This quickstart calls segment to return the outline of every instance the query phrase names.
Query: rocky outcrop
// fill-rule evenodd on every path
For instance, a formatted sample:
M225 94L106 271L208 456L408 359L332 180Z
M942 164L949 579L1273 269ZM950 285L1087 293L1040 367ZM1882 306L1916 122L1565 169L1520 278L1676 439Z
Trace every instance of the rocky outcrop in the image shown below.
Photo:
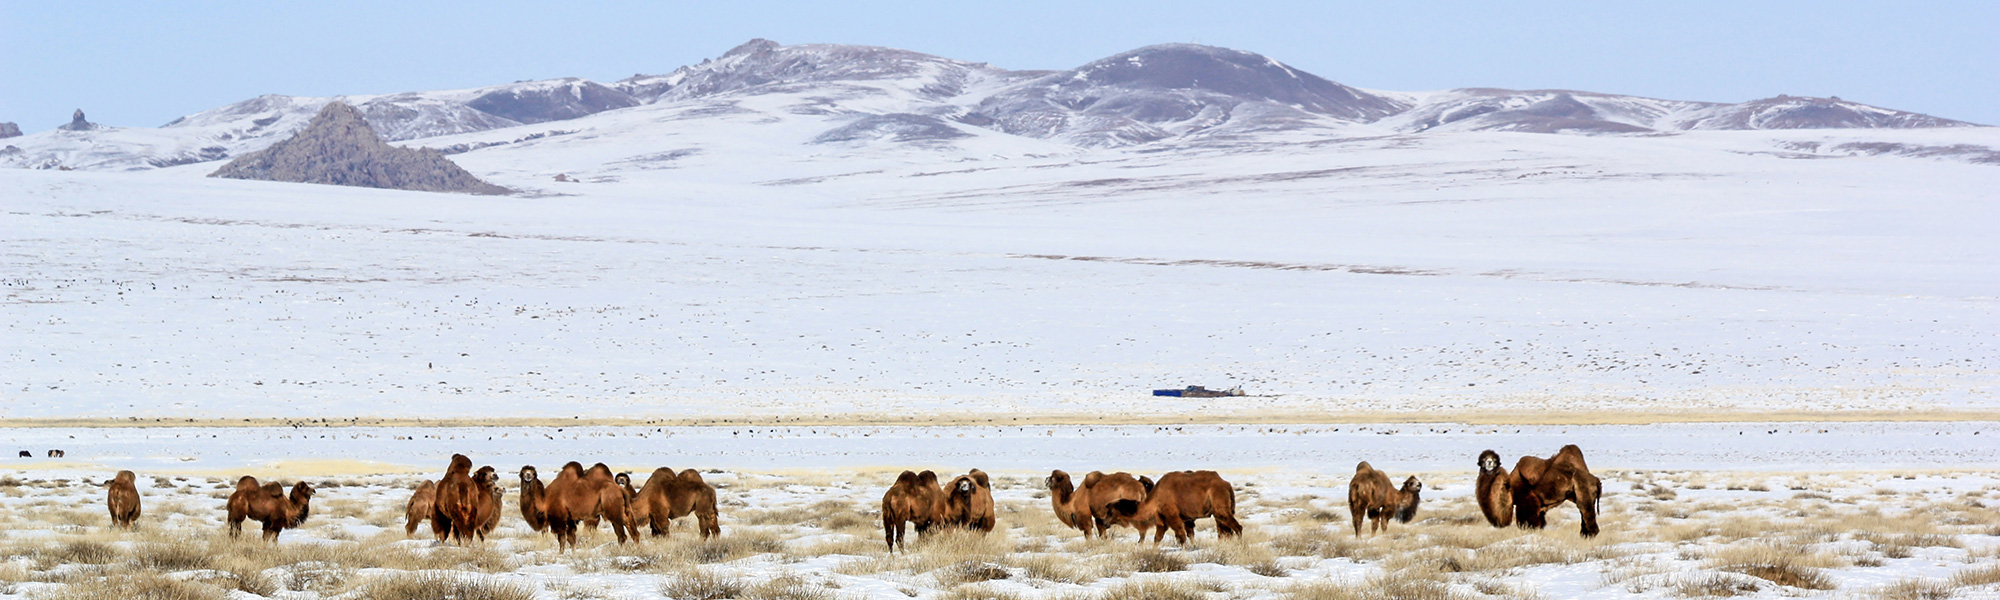
M23 135L18 125L12 122L0 122L0 139L16 137Z
M510 190L481 181L434 150L402 148L388 145L371 128L360 111L344 103L335 102L329 104L299 133L266 149L241 156L214 172L210 177L339 185L392 189L483 194L505 194Z
M81 109L77 109L73 114L72 122L58 127L59 130L66 131L74 131L79 132L97 129L99 126L86 120L85 114Z

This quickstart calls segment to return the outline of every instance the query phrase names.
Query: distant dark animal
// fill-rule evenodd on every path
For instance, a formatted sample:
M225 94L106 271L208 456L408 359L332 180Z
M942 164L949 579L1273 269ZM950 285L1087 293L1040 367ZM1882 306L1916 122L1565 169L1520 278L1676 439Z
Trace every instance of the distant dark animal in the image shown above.
M32 453L26 450L22 450L18 452L20 458L32 458Z
M944 508L944 494L933 471L926 470L918 474L907 470L899 475L897 482L886 491L882 500L882 515L885 539L892 553L900 544L906 547L905 534L905 523L913 524L918 534L923 535L934 525L940 522Z
M1509 483L1509 473L1502 465L1499 455L1492 450L1484 450L1479 457L1478 463L1480 471L1475 486L1476 497L1482 513L1491 525L1497 528L1508 527L1514 523L1512 489Z
M65 451L58 449L52 449L47 451L47 457L52 458L58 458L65 457L66 455Z
M641 524L649 525L652 536L669 537L671 520L692 514L697 517L698 529L703 540L720 534L718 506L714 488L706 483L695 469L687 469L677 474L671 469L663 467L655 470L635 495L629 510L631 527L635 529Z
M263 540L276 542L282 530L296 528L306 521L310 513L310 500L315 492L309 484L302 481L294 485L288 496L282 484L276 482L260 485L254 477L246 476L239 479L236 488L226 503L227 518L230 536L235 537L240 534L242 522L246 519L256 520L263 524Z
M955 477L944 489L946 496L941 521L947 525L962 527L982 532L992 532L996 523L996 516L989 479L986 473L978 469L973 469L966 474Z
M1599 532L1597 517L1601 485L1600 479L1590 473L1579 446L1566 445L1554 456L1547 459L1532 456L1522 457L1509 477L1516 523L1525 528L1539 529L1546 527L1546 511L1565 502L1572 502L1578 507L1581 519L1580 535L1593 538Z
M436 482L431 480L424 480L415 489L406 506L406 538L413 537L415 531L420 523L431 518L433 513L436 491Z
M532 466L523 466L518 474L522 482L519 496L520 508L524 521L536 532L541 532L547 529L545 502L546 490L544 484L539 480L537 470Z
M1420 502L1421 482L1415 477L1408 477L1401 489L1393 488L1386 474L1373 468L1365 461L1357 465L1355 474L1350 483L1348 499L1355 536L1360 537L1364 518L1370 520L1370 534L1387 531L1387 523L1390 518L1406 523L1414 517Z
M626 520L628 505L624 491L618 486L609 468L599 462L586 472L578 462L573 461L566 464L556 478L547 486L545 500L548 525L558 538L559 550L573 549L577 544L578 524L585 519L602 518L610 522L620 544L626 543L630 536L630 527Z
M1233 487L1213 471L1179 471L1163 475L1151 489L1143 502L1120 500L1110 504L1113 513L1120 515L1118 520L1140 528L1142 540L1148 527L1154 530L1154 544L1158 544L1169 529L1173 531L1179 544L1185 544L1192 538L1196 519L1211 518L1215 519L1220 539L1240 536L1243 529L1236 517Z
M437 483L432 514L432 530L439 542L452 541L462 545L478 537L478 528L484 521L482 512L484 508L486 487L475 481L472 476L472 461L464 454L454 454L444 476Z
M136 474L128 470L120 470L114 479L107 483L108 490L106 503L113 526L128 530L134 529L136 520L141 516L141 500L135 485Z

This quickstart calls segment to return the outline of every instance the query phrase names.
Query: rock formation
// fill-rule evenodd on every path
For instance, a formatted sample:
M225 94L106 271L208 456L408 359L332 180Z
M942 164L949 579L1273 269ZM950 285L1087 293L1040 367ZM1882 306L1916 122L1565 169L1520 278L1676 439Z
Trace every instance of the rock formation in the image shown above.
M12 122L0 122L0 139L16 137L23 135L18 125Z
M89 131L98 128L98 126L86 120L84 112L78 108L73 115L72 122L58 127L59 130L68 131Z
M335 102L329 104L299 133L264 150L242 155L214 172L211 177L340 185L391 189L488 194L505 194L510 190L481 181L434 150L402 148L388 145L370 127L360 111L344 103Z

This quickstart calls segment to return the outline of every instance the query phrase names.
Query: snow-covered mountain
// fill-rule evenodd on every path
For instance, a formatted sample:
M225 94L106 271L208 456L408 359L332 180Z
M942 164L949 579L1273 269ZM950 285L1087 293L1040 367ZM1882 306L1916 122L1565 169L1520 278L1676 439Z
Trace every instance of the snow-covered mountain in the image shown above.
M1577 91L1474 88L1424 93L1375 92L1343 85L1254 53L1199 45L1169 44L1136 49L1065 71L1014 71L893 48L829 44L781 45L757 38L712 59L662 75L638 75L608 84L575 78L519 82L473 89L329 97L266 95L180 118L160 128L68 127L11 138L0 152L0 167L142 170L229 158L266 147L296 132L325 105L336 100L356 106L383 138L461 152L585 129L615 138L613 124L631 125L630 118L592 119L646 107L647 123L667 119L684 124L650 128L684 134L705 130L699 123L737 122L754 113L769 129L726 127L731 133L780 139L785 153L810 156L826 145L928 148L1007 145L992 136L1056 145L1054 151L1171 144L1218 147L1312 136L1401 135L1451 131L1619 134L1717 130L1790 129L1892 129L1962 127L1972 124L1828 98L1779 97L1732 104L1656 99ZM671 153L702 144L655 135L666 143L648 153ZM508 129L493 138L452 142L441 137ZM558 121L574 121L574 126L534 127Z

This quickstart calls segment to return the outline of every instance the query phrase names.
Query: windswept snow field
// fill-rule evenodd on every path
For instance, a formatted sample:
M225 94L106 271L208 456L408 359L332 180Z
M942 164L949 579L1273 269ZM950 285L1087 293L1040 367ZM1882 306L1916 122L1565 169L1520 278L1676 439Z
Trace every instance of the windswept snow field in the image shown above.
M657 171L614 163L571 174L590 183L553 183L550 165L619 145L580 132L456 156L470 170L529 195L497 198L203 179L205 164L133 174L0 170L5 298L0 418L485 417L602 418L811 417L829 421L907 416L1210 419L1280 415L1307 423L1347 414L1745 414L1805 410L1904 416L2000 408L2000 240L1989 233L2000 220L2000 167L1894 156L1803 159L1758 151L1806 139L1848 141L1886 133L1838 132L1698 132L1663 138L1478 133L1333 139L1212 151L1108 150L943 157L878 151L842 157L837 146L760 162L761 143L724 144ZM1150 388L1241 385L1258 398L1154 400ZM1990 128L1894 132L1898 139L2000 143ZM592 118L644 120L651 105ZM613 120L607 131L644 129Z

